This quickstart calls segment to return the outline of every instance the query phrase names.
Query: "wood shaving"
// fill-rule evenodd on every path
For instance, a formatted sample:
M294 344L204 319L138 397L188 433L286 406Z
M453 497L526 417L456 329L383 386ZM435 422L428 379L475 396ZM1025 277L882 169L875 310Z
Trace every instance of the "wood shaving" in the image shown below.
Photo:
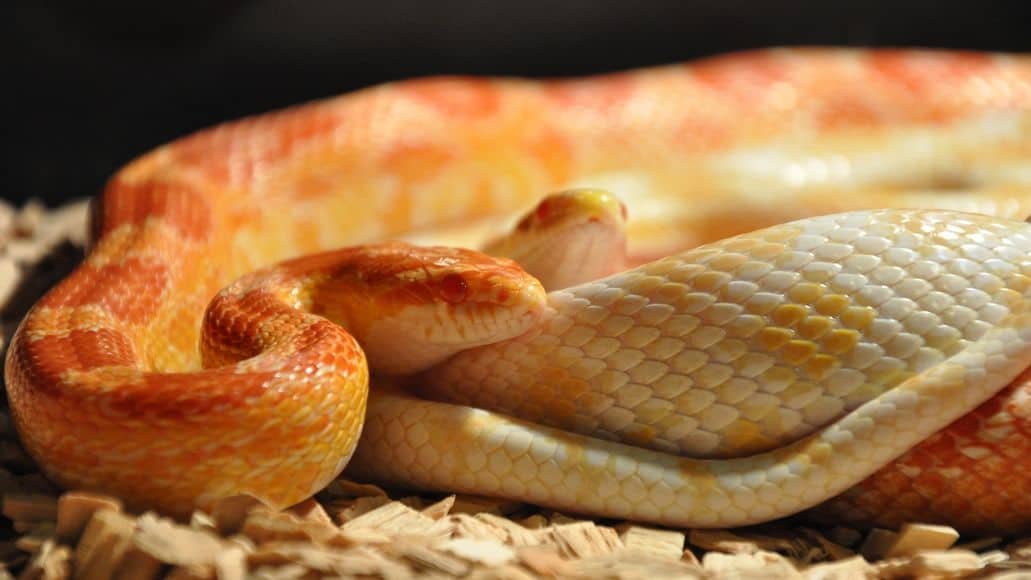
M818 564L809 567L802 571L802 576L807 580L859 580L874 577L875 571L874 567L860 556L853 556L846 559Z
M447 516L453 508L455 500L455 496L451 495L422 509L420 513L435 520L440 520Z
M736 578L750 578L783 579L802 578L801 574L792 563L782 556L772 552L758 551L753 553L732 555L718 552L711 552L705 555L702 560L702 569L719 576L732 576Z
M46 580L70 577L71 571L71 549L67 546L59 545L53 540L47 540L36 554L30 561L19 576L20 580L33 579L40 579Z
M225 498L181 523L148 514L127 513L118 499L74 490L63 494L39 472L19 443L5 407L0 410L0 492L7 525L0 541L0 579L118 578L223 579L302 579L332 576L398 579L418 576L522 580L539 577L576 578L804 578L808 579L988 577L1009 580L1031 578L1031 538L962 538L950 527L912 523L895 530L861 531L844 527L813 528L789 522L736 530L670 530L626 522L606 522L538 509L520 502L462 495L401 496L374 485L339 479L311 499L279 512L250 496ZM7 340L27 308L81 259L85 238L86 203L80 202L51 212L36 202L17 209L0 200L0 326Z
M435 543L434 549L449 553L475 564L480 564L490 567L499 567L514 561L516 556L515 550L496 541L488 540L480 540L468 538L457 538Z
M57 503L56 524L56 531L57 539L65 544L74 545L80 536L95 512L102 509L107 509L117 511L121 510L121 502L116 499L105 496L81 492L70 492L61 496Z
M952 546L959 539L959 533L953 528L946 526L938 526L922 524L906 524L900 530L897 538L886 554L887 558L910 555L922 550L943 550Z
M636 525L625 524L619 527L620 537L626 549L659 559L672 560L680 560L684 555L685 534L677 531L649 528Z

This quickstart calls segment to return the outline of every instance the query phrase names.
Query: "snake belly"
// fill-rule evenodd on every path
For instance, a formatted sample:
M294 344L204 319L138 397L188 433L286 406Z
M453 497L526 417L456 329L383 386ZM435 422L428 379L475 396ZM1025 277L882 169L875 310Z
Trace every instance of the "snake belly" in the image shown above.
M281 507L302 500L338 474L366 426L355 469L370 469L361 449L378 450L400 436L393 454L374 456L394 470L382 476L411 484L522 498L578 511L683 525L734 525L787 515L844 491L824 509L835 517L874 524L917 516L970 529L1023 529L1031 524L1026 463L1029 405L1027 366L1027 229L1012 221L1031 213L1026 165L1031 146L1031 60L1015 56L920 51L771 50L714 58L686 65L559 81L444 78L395 83L210 129L165 145L131 163L113 177L95 207L95 242L84 264L38 303L20 326L7 355L6 380L13 417L27 450L58 484L113 492L132 504L181 513L230 493L251 492ZM972 311L924 308L962 336L925 335L904 326L898 305L876 313L853 346L836 353L800 327L816 308L803 290L788 303L806 310L762 327L740 356L771 356L771 369L795 369L805 380L764 383L763 392L784 402L751 405L776 411L776 418L752 417L741 380L723 388L717 369L690 379L708 386L714 403L676 402L678 385L643 393L626 385L652 384L626 371L648 371L618 352L648 338L646 326L619 334L612 352L586 353L610 370L626 373L585 392L577 381L591 372L562 359L523 390L530 417L562 429L512 420L488 411L374 394L368 408L346 369L356 369L353 351L329 344L303 364L335 371L302 376L279 367L202 369L196 347L204 307L220 288L247 271L303 253L469 223L523 209L544 192L577 185L603 186L624 195L637 222L630 230L632 252L657 255L804 217L864 208L921 207L972 211L999 216L995 221L952 214L857 214L895 234L863 234L922 243L861 254L880 258L906 249L943 267L942 279L897 266ZM673 275L683 255L552 296L556 320L574 320L568 330L548 325L534 340L501 344L495 352L537 348L552 337L589 344L579 326L623 324L607 295L641 296L634 284L664 277L688 287L681 316L695 316L710 306L687 296L750 282L711 256L694 279ZM903 362L825 385L841 408L808 390L809 375L852 369L875 349ZM757 233L786 237L759 243L780 248L820 235L821 219ZM958 300L986 271L1002 281L978 309ZM711 353L697 330L730 323L700 318L697 328L679 327L714 367L734 352ZM827 333L855 329L843 313L882 305L852 300L844 310L825 313ZM635 397L650 404L632 419L605 409L605 394L626 408ZM941 245L982 266L982 273L953 272ZM643 451L577 434L590 428L587 411L598 412L599 437L646 445ZM1009 253L976 260L962 254L964 234L985 251ZM463 457L456 436L491 454ZM464 374L444 394L472 396ZM866 277L874 302L890 283ZM1009 477L980 479L981 468L1008 469ZM719 304L745 304L721 295ZM892 354L910 348L913 360ZM808 281L827 292L829 281ZM953 485L966 476L980 484Z

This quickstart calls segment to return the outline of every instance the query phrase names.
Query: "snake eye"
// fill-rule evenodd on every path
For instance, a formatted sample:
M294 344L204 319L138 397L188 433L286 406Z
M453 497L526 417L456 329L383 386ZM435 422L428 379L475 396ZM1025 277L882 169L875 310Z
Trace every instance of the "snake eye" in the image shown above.
M552 215L555 208L551 199L547 199L539 203L534 213L536 217L539 221L545 221Z
M628 219L628 210L626 204L621 201L619 202L621 214L623 221L627 221Z
M457 304L463 302L466 298L468 294L469 286L464 277L459 274L452 273L446 275L441 279L440 286L440 295L442 299L451 304Z

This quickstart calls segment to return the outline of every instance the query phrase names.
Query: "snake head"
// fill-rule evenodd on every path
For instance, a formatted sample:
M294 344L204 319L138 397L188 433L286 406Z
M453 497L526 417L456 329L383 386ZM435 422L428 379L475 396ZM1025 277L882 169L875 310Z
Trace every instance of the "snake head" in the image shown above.
M625 205L612 194L604 190L583 188L563 191L546 196L531 210L522 217L510 233L494 241L485 248L486 253L513 258L540 281L547 290L560 289L603 277L623 269L626 261L626 234L627 210Z
M351 295L358 299L332 298L322 302L337 305L338 315L327 311L327 316L338 319L358 339L374 371L390 374L409 374L421 371L463 350L508 339L523 334L537 322L545 309L546 295L540 283L510 259L493 257L468 249L441 247L421 247L398 242L363 246L347 274L336 277L350 288L340 289L340 296Z

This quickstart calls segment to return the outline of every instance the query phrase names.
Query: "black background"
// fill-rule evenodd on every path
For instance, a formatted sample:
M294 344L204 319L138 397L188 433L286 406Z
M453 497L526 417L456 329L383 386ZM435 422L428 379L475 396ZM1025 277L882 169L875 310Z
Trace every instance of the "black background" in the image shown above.
M406 1L231 1L56 3L27 1L10 4L3 11L3 103L3 198L18 201L37 196L50 204L96 193L114 170L135 156L163 142L217 122L399 78L442 73L542 76L571 76L673 62L734 50L779 45L919 46L1014 51L1031 51L1031 28L1024 0L1009 2L947 1L877 2L705 0L657 1L640 0Z

